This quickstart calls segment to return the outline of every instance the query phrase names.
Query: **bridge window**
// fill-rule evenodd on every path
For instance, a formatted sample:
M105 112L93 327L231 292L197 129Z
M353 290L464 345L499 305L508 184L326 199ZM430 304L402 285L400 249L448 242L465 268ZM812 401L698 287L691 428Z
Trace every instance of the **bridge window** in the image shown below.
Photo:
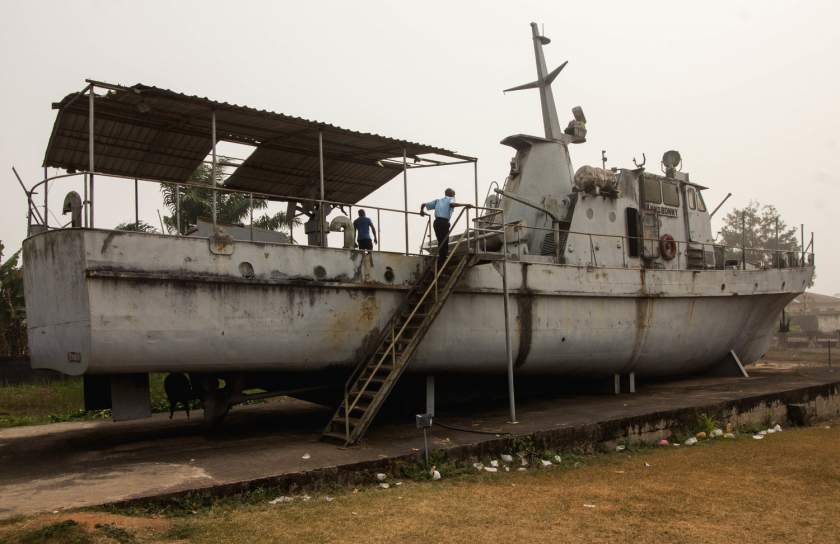
M693 188L689 187L688 189L687 187L687 200L689 208L693 210L696 208L696 200L695 191Z
M704 212L706 211L706 206L703 199L702 194L698 189L697 194L697 207L699 211Z
M629 257L639 257L640 252L639 247L640 243L639 238L639 214L637 209L628 207L626 210L626 225L628 241L627 247Z
M662 194L659 180L651 177L645 177L644 182L645 201L649 203L660 204L662 203Z
M672 182L666 181L662 183L662 192L663 200L664 204L675 207L679 206L679 193L677 184Z

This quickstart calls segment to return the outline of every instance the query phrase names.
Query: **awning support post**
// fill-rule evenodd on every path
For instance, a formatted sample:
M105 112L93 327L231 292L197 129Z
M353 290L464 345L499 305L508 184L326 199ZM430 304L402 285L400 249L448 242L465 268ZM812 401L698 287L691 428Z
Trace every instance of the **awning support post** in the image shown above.
M47 167L44 167L44 224L45 230L49 229L48 219L49 215L48 210L48 182L46 181L48 176L48 171Z
M405 240L405 254L409 255L409 236L408 223L407 200L407 169L406 150L403 146L403 178L404 200L404 218Z
M134 200L135 222L135 229L139 231L139 213L138 180L136 177L134 180Z
M88 227L88 184L89 174L85 173L83 177L83 182L84 186L83 191L83 204L82 208L83 214L83 227L86 228Z
M217 139L216 128L216 113L214 109L211 114L211 128L212 150L211 176L212 180L212 209L213 235L214 237L217 224L217 204L216 181L217 158L216 151L216 143Z
M252 243L254 239L254 232L253 209L254 204L253 201L253 193L249 193L249 201L250 223L250 231L249 236Z
M801 240L801 256L800 267L804 267L805 265L805 256L804 233L804 224L800 224Z
M323 131L319 127L318 136L319 164L320 190L319 217L319 228L321 243L321 247L326 247L326 236L325 227L326 217L324 208L325 192L324 160L323 147Z
M181 235L181 227L180 204L180 185L176 184L175 188L176 192L176 213L175 211L176 219L176 235Z
M94 106L95 88L92 84L89 89L89 173L89 200L89 224L90 228L94 228L94 173L95 169L94 158Z
M479 199L478 190L478 178L477 165L478 159L475 159L473 163L474 165L474 192L475 206L478 208L479 204L478 197Z

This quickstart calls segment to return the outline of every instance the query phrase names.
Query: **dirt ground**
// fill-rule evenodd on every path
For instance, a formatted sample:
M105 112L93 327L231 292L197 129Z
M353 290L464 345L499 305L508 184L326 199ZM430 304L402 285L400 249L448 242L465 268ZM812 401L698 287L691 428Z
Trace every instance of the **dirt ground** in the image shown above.
M0 525L0 543L148 543L155 542L208 543L231 542L557 542L580 543L604 542L789 543L836 543L840 534L840 419L803 429L790 429L756 440L744 432L735 440L702 441L697 446L660 447L583 457L565 456L560 466L536 469L532 463L527 472L480 473L451 477L445 473L440 481L397 481L388 477L389 489L381 489L374 480L369 487L314 493L306 500L299 494L291 502L267 503L274 495L245 497L241 501L223 500L195 510L173 510L169 515L129 512L130 516L101 512L73 512L11 520Z

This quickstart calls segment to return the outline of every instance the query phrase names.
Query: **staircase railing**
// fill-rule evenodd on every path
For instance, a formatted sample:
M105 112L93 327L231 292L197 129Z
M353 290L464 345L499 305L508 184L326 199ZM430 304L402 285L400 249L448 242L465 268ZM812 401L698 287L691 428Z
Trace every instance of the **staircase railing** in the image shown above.
M448 242L452 232L466 212L467 227L463 236L459 236L453 247L449 248L448 254L442 265L438 267L438 259L435 258L431 279L419 299L415 302L408 316L404 319L399 331L395 330L394 323L407 309L411 294L416 293L424 284L430 271L426 271L406 298L406 302L395 312L384 331L380 336L375 346L379 346L388 339L389 333L391 338L388 347L379 358L368 377L357 391L353 392L351 388L356 384L362 372L371 368L365 364L367 360L361 362L345 382L343 400L345 420L345 434L348 441L350 437L350 414L358 404L363 395L367 391L372 380L386 360L390 357L394 370L401 362L397 356L396 350L398 342L402 337L406 328L415 316L418 310L434 290L435 301L438 299L438 286L441 275L466 241L468 249L470 236L469 219L469 212L470 206L464 206L452 223L444 240ZM464 255L460 258L469 258L469 255ZM427 235L424 231L424 240Z
M414 307L404 321L399 331L395 331L394 322L405 310L406 303L395 313L376 345L382 344L387 338L390 331L391 338L389 346L380 357L372 371L363 385L353 396L353 402L350 403L350 389L356 382L363 371L370 368L363 363L359 364L344 384L344 409L346 430L349 438L350 413L356 406L372 380L390 354L393 366L397 367L398 362L396 347L406 328L426 300L430 292L435 291L435 300L437 300L437 288L440 277L465 240L469 240L469 227L463 236L459 237L454 246L450 248L443 265L439 267L436 258L431 280L418 301L414 303ZM464 206L450 227L445 239L448 242L453 230L469 207ZM421 286L426 282L420 281L416 285ZM411 300L411 292L405 300ZM422 279L429 273L427 271ZM414 292L420 289L414 288Z

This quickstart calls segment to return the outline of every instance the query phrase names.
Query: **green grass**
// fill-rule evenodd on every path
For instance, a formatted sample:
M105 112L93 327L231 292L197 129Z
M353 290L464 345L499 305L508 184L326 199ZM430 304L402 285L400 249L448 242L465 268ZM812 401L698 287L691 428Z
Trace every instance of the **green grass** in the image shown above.
M83 379L79 377L68 377L61 380L47 383L0 386L0 428L51 423L68 421L106 419L110 417L110 411L84 411ZM169 408L163 386L164 374L150 374L150 391L152 412L166 412Z
M12 544L13 542L17 544L90 544L92 540L89 534L75 521L71 519L51 524L15 535L11 535L0 540L0 544Z
M110 539L119 543L120 544L134 544L136 541L132 534L120 527L108 523L96 524L94 528Z

